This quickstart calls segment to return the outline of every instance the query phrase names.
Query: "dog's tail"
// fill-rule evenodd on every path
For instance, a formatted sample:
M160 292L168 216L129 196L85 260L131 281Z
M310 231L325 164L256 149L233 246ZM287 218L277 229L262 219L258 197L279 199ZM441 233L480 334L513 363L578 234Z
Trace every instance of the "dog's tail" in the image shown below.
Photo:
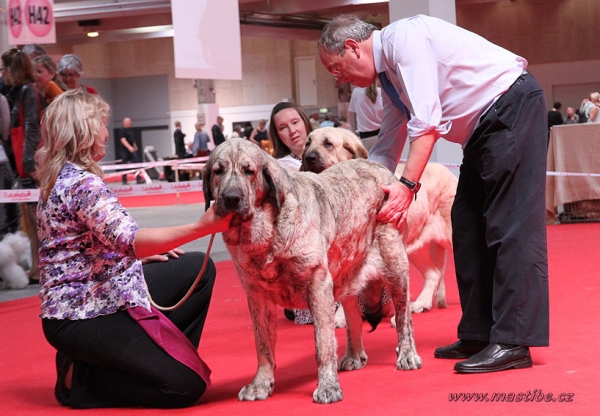
M384 303L380 302L375 309L372 309L368 311L365 309L364 315L364 319L370 324L372 329L368 332L373 332L377 328L378 324L382 321L383 317L383 304Z
M365 320L370 324L372 328L370 332L374 331L382 320L384 316L384 306L386 299L387 290L384 283L380 281L371 281L360 292L358 300L361 307L363 318Z

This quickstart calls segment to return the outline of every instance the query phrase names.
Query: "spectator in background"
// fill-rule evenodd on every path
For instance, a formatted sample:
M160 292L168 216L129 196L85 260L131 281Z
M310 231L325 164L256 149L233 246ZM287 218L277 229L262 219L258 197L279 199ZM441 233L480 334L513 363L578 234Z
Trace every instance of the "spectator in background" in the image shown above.
M256 144L263 149L263 141L268 140L268 134L266 128L266 120L261 119L257 128L253 129L253 130L249 138L250 141Z
M353 89L349 105L349 112L351 120L355 120L360 139L364 146L368 151L374 145L377 140L382 121L383 113L383 103L382 99L381 88L377 86L377 82L374 82L366 88L356 87Z
M54 98L63 92L63 90L54 80L57 68L53 59L47 55L41 55L33 59L33 63L35 68L35 82L37 87L43 94L46 104L47 105L51 103Z
M313 130L320 128L320 116L319 112L313 112L311 115L309 120Z
M587 123L589 119L589 114L592 108L593 108L593 104L589 96L588 97L583 99L581 103L580 107L578 111L579 119L579 123Z
M180 121L175 121L174 141L175 147L175 152L179 159L184 158L188 155L187 154L184 139L186 135L181 130L181 125Z
M73 89L80 88L84 91L93 94L98 94L98 91L92 87L84 85L79 83L80 78L83 73L83 65L80 59L75 54L67 54L62 56L59 62L57 71L62 81L68 89Z
M354 130L351 124L348 122L346 117L344 116L340 116L339 119L339 128L344 128L350 131L354 132Z
M10 109L8 101L4 95L0 94L0 185L0 189L13 189L16 181L16 176L5 150L5 146L10 146L9 136L11 123L10 116ZM17 231L19 224L19 216L18 205L15 203L4 203L0 205L0 238L9 233L13 233Z
M25 45L22 49L23 52L28 55L31 60L35 59L36 57L45 55L47 54L45 49L43 46L33 43L35 44L29 44Z
M38 178L36 170L35 155L41 140L40 124L45 104L41 93L35 85L33 64L27 54L17 49L10 49L2 54L3 77L12 90L9 101L11 109L11 128L23 127L23 136L12 135L10 139L10 148L12 149L13 167L19 177L19 187L25 189L34 189L38 187ZM30 284L39 282L38 253L39 241L37 231L36 210L37 202L22 203L27 233L31 247L31 267L28 273ZM7 144L6 149L10 149Z
M243 134L243 132L241 126L236 124L233 128L233 131L231 137L234 138L240 138L244 137Z
M320 127L335 127L334 117L333 117L332 113L328 112L326 114L325 112L324 120L320 123Z
M130 118L127 117L123 119L121 128L118 135L121 146L121 164L138 163L138 147L135 139L133 130L131 127L132 122ZM127 185L127 173L121 176L123 185ZM139 184L144 182L142 178L141 179L138 173L136 176L136 182Z
M579 115L575 113L575 111L573 107L567 107L566 112L566 116L564 120L564 124L578 124L579 122Z
M559 102L555 102L552 109L548 111L548 136L550 135L550 131L553 126L556 125L561 125L563 124L563 120L562 115L560 111L563 105Z
M248 140L249 140L250 136L252 133L254 129L251 123L250 122L246 122L244 126L243 133L243 137Z
M211 130L213 138L213 142L215 146L215 148L219 145L223 143L225 141L225 137L223 132L224 128L223 123L223 119L220 115L217 118L217 123L213 125Z
M203 156L208 155L208 143L210 140L208 134L201 128L205 125L197 121L195 124L196 131L193 144L192 153L194 157Z
M589 118L588 122L591 123L600 123L600 94L599 92L595 92L590 95L590 102L592 103L593 107L592 106L589 112Z

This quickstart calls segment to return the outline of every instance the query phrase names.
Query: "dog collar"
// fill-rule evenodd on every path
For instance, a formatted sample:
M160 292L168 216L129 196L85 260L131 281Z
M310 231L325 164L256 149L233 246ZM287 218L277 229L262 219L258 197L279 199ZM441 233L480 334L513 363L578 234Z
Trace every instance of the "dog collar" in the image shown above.
M417 198L417 194L421 187L421 183L419 182L414 182L410 181L402 176L398 179L400 180L398 181L407 187L413 192L415 196L415 201Z

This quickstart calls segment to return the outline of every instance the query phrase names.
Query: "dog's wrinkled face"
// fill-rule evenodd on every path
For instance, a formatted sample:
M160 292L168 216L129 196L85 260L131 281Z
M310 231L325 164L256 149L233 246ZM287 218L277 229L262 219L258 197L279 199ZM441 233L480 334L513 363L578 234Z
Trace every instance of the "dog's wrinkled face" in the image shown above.
M301 170L319 173L336 163L347 160L367 157L367 152L357 136L348 130L341 128L329 127L325 127L312 131L307 139L303 155L303 161Z
M271 189L270 179L264 175L266 161L265 152L254 144L242 139L231 139L218 146L211 155L204 169L204 190L207 209L211 200L215 200L216 215L224 216L231 212L238 214L242 221L247 221L253 216L255 207L261 204Z

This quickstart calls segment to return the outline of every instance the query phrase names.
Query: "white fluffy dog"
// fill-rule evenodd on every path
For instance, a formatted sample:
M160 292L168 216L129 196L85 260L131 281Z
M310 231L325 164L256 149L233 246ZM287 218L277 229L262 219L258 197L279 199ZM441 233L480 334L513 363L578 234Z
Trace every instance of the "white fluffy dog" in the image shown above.
M25 287L30 283L25 269L29 268L30 258L30 241L21 231L14 234L7 234L0 242L0 289L21 289Z

